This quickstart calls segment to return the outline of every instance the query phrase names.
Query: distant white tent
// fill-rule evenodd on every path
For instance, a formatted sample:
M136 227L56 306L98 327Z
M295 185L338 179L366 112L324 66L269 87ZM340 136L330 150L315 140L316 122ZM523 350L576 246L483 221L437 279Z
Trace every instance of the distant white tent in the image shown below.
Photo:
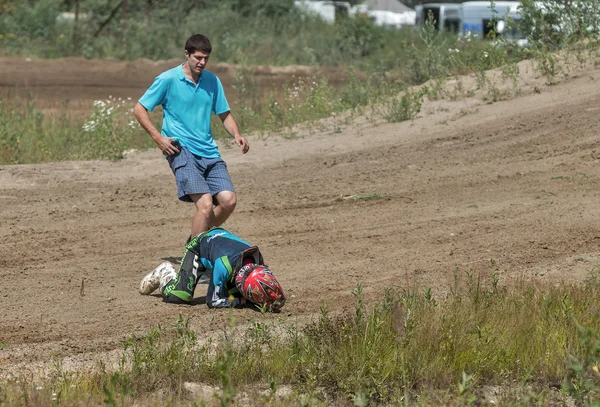
M416 21L416 12L399 1L397 0L367 0L361 4L356 6L355 14L358 13L366 14L372 18L377 25L391 27L399 28L404 25L415 25Z
M295 0L295 6L308 13L318 16L327 22L332 23L336 20L337 15L342 11L345 11L346 15L350 13L351 7L349 2L337 0Z
M408 7L399 1L397 0L366 0L363 4L367 5L369 9L377 11L385 11L397 13L402 13L414 11L414 10Z

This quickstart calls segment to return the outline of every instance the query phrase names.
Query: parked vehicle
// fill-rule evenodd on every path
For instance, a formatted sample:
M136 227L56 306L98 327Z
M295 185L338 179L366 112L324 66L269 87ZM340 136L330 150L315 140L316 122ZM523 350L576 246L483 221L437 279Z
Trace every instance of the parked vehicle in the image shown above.
M488 39L491 31L495 31L496 36L503 36L508 39L517 41L521 45L525 45L527 42L517 27L521 17L519 7L521 3L517 1L496 1L492 10L490 1L470 1L460 4L460 18L461 22L460 31L460 36L467 36L478 37L482 39Z
M420 5L415 7L416 15L416 26L423 26L430 17L433 19L435 28L440 31L446 31L458 33L460 29L460 4L454 3L431 3Z

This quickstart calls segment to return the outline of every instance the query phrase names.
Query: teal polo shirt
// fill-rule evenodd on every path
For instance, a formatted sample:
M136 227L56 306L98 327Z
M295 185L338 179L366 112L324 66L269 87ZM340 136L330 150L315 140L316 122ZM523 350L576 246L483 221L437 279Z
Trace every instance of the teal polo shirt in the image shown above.
M188 79L183 72L183 65L180 65L160 74L140 99L139 103L148 111L153 111L155 107L161 105L163 109L162 135L176 140L194 154L206 158L217 158L221 156L218 147L212 135L210 120L213 112L218 115L230 111L221 82L215 74L203 70L197 85Z

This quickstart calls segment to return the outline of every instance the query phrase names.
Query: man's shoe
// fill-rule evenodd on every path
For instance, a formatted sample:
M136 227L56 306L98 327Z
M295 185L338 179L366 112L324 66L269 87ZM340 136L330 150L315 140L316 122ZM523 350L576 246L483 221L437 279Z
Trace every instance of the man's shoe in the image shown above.
M176 272L170 262L163 262L156 268L151 272L146 275L141 281L139 289L140 294L145 295L149 295L159 287L163 287L171 280L176 277Z

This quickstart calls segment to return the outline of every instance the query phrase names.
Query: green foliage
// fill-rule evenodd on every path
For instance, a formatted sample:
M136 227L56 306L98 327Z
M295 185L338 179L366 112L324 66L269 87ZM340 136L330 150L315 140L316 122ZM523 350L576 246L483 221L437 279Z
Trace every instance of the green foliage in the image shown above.
M15 7L11 9L10 13L0 15L0 33L10 33L23 40L30 39L52 40L54 37L54 28L56 24L56 18L60 12L60 3L52 0L40 0L31 4L25 1L20 1L16 3Z
M287 15L295 10L294 0L230 0L233 11L237 11L245 17L254 17L258 15L264 16L270 18L280 18Z
M64 104L57 115L47 115L36 108L34 101L30 99L24 102L8 104L0 99L0 164L13 164L81 159L120 159L126 149L145 149L154 145L152 141L140 128L130 112L131 102L110 98L104 101L96 101L91 114L87 120L71 117L68 103Z
M383 47L383 28L376 26L370 18L360 15L355 18L346 18L341 20L336 26L337 27L335 35L337 47L341 53L346 55L351 59L365 57L373 54L373 51Z
M521 7L522 19L520 24L521 28L535 48L542 47L548 49L556 49L585 38L595 37L600 31L598 16L600 12L600 0L577 0L566 2L559 0L547 0L542 3L531 0L523 0Z
M569 374L567 379L563 382L563 390L577 400L579 405L600 406L598 399L600 395L600 336L597 330L582 326L577 326L577 332L578 346L574 354L569 355L566 363Z
M168 387L175 387L180 385L182 381L193 376L201 363L206 359L207 348L196 348L197 341L196 334L189 329L190 319L184 319L181 315L171 331L159 326L153 328L148 334L141 338L132 337L125 345L125 355L129 355L128 360L131 366L130 370L126 372L123 367L119 373L123 375L127 374L129 381L127 386L132 388L135 392L144 392L155 388L160 385Z
M128 0L126 13L120 7L120 2L105 0L90 0L81 3L78 23L68 19L58 24L55 19L61 11L74 12L74 2L57 2L50 0L32 0L30 4L21 1L9 12L0 15L0 55L34 57L55 57L81 55L87 58L152 59L167 59L181 56L184 41L199 29L210 38L213 45L213 60L253 65L283 65L298 64L305 65L354 66L362 70L405 69L411 64L408 52L414 34L411 29L401 30L389 30L375 26L369 18L340 18L336 24L329 24L313 16L301 14L291 0L226 0L177 0L166 2L139 0ZM233 33L229 27L236 27Z
M408 120L414 120L419 112L420 112L424 97L428 93L428 88L425 86L418 91L413 91L407 88L401 95L390 98L386 104L383 113L385 119L390 122L398 122Z
M420 43L414 44L412 51L412 67L413 75L418 83L424 82L430 79L444 77L449 73L450 69L448 62L448 35L439 32L435 27L435 19L430 15L420 33Z

